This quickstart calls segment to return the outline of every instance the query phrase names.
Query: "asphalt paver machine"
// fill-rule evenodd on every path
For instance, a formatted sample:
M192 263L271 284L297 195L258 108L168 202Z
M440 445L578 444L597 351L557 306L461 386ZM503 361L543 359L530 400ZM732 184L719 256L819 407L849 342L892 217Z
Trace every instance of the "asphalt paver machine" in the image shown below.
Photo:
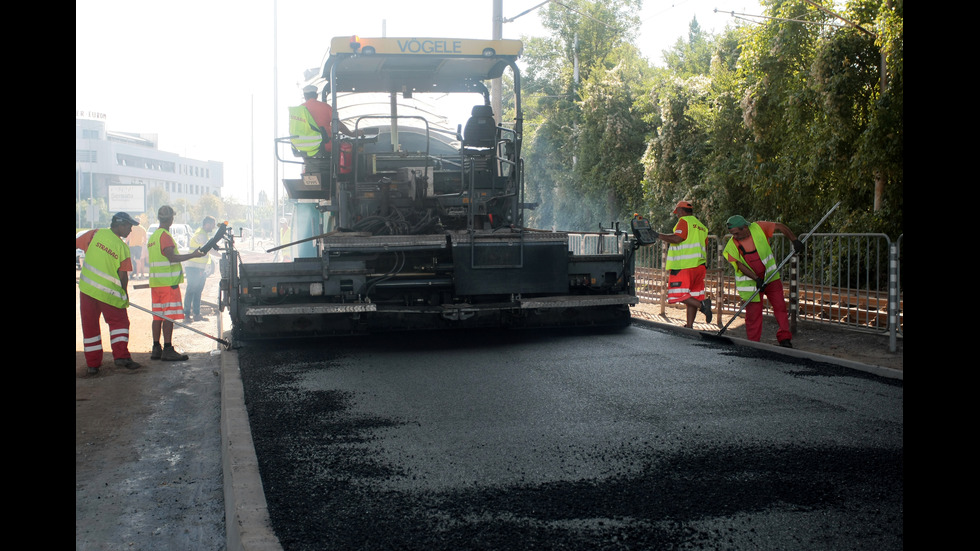
M639 243L633 234L612 229L595 232L547 231L525 227L525 210L536 207L524 199L523 128L520 73L517 62L523 47L521 41L429 38L374 38L342 37L332 39L320 73L304 84L317 86L319 98L333 107L333 121L322 141L331 145L306 154L296 148L297 133L276 140L281 162L301 165L300 177L283 180L293 211L288 242L283 244L283 262L244 262L229 236L222 260L221 307L230 309L234 340L460 328L628 325L630 305L635 304L633 252ZM514 120L498 124L487 85L510 70L503 105ZM454 106L465 106L454 131L443 113ZM342 134L344 125L354 136Z

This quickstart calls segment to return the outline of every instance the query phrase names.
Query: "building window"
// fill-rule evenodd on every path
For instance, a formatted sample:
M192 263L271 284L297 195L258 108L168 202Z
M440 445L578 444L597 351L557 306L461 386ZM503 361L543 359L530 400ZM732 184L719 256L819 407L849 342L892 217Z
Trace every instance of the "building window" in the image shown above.
M76 150L76 162L97 162L97 152L93 150Z

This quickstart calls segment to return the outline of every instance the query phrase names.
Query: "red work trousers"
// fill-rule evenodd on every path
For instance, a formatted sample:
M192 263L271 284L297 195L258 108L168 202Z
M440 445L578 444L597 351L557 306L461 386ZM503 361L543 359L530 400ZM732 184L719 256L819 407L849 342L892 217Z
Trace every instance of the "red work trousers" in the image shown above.
M776 279L767 284L757 295L758 301L750 302L745 309L746 320L745 325L748 340L757 342L761 340L763 317L763 305L762 300L763 296L768 299L774 316L779 327L776 336L777 341L791 340L793 336L789 325L787 306L784 297L783 285L780 279ZM757 250L744 254L744 259L749 267L758 274L765 274L765 267L759 256Z
M79 298L80 308L80 316L83 338L83 350L87 366L97 368L101 366L103 355L100 321L100 316L104 318L109 328L110 345L114 359L122 359L131 357L128 347L129 331L130 324L126 308L115 307L95 299L81 292Z
M763 304L761 300L763 294L768 299L774 316L779 326L776 335L777 341L792 340L792 335L789 324L787 307L784 298L783 285L780 279L769 283L759 294L759 301L749 303L745 308L746 316L745 326L748 340L757 342L761 340L763 320Z

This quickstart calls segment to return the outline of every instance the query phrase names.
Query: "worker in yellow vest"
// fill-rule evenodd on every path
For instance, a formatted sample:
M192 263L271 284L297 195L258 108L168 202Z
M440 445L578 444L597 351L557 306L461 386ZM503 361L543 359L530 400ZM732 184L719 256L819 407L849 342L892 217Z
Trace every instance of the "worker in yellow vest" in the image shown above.
M151 359L160 359L166 361L184 361L188 359L187 355L177 352L172 343L173 322L184 319L183 305L179 285L183 282L184 278L181 262L206 255L198 248L186 254L178 254L176 242L168 231L174 221L175 212L168 204L159 208L158 213L159 227L148 240L148 255L150 267L149 284L151 292L152 311L166 317L155 316L151 326L153 341ZM161 334L164 340L162 347L160 342Z
M753 299L745 307L746 317L745 325L748 340L757 342L761 340L763 306L761 300L762 294L767 297L779 327L776 338L780 346L792 348L792 333L789 326L788 314L784 296L783 284L776 268L778 263L768 242L778 230L791 241L796 253L801 253L805 246L788 227L781 223L761 221L750 223L741 215L734 215L727 220L727 227L733 237L726 246L723 253L735 270L737 291L743 300Z
M671 234L658 234L659 239L669 244L666 268L670 271L668 287L668 304L682 303L686 306L686 328L692 328L698 311L704 313L707 324L712 322L711 300L705 296L706 255L708 231L702 222L693 215L693 205L687 201L678 201L673 212L679 218Z
M184 303L184 315L192 321L208 321L207 317L201 316L201 306L202 294L208 277L213 270L212 260L209 255L189 260L184 268L187 282ZM216 219L211 216L204 216L201 227L189 238L189 246L194 249L204 247L213 235L216 225ZM217 256L217 251L212 249L212 254Z
M104 318L110 332L110 343L115 365L135 370L142 366L133 360L128 349L129 331L130 324L127 311L129 304L128 289L128 273L133 270L129 247L124 240L139 223L126 212L118 212L111 218L110 228L89 231L76 238L76 247L86 252L79 279L79 307L83 338L83 350L87 366L87 374L92 375L98 374L103 357L100 322L100 316Z

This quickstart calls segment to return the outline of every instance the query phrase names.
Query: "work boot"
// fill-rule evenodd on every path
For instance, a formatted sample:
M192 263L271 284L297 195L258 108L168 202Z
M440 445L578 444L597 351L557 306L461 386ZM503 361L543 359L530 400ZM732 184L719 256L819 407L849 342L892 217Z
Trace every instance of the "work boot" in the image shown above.
M790 339L779 340L779 345L780 347L793 348L792 343Z
M185 361L189 359L189 355L178 353L172 345L166 345L163 349L162 354L160 359L164 361Z
M121 358L114 360L114 365L118 367L124 367L131 370L135 370L143 366L135 361L131 358Z
M87 375L96 375L100 372L98 367L87 367Z
M210 319L206 317L201 315L197 315L195 319L195 321L200 322L208 322L209 320Z
M153 360L157 360L161 359L162 354L163 350L159 343L154 343L152 349L150 359Z
M710 298L706 298L701 302L700 311L704 314L706 319L706 323L711 323L713 316L711 300Z

